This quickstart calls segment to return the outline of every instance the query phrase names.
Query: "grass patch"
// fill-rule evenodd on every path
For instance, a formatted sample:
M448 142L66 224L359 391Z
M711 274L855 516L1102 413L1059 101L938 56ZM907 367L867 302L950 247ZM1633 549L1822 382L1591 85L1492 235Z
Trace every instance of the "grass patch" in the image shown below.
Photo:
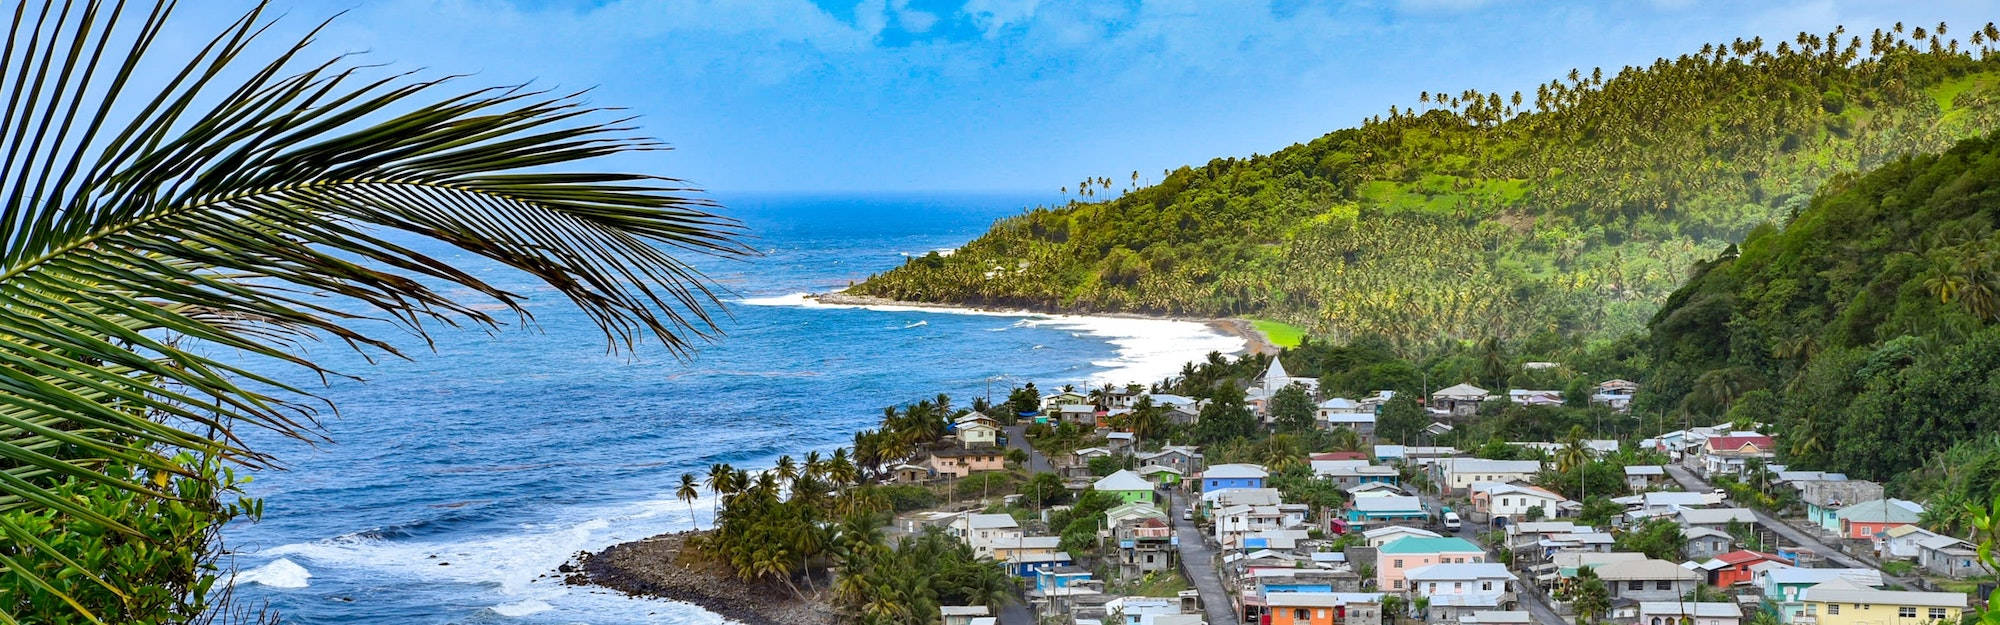
M1265 320L1251 320L1253 328L1265 337L1268 342L1282 348L1289 348L1296 347L1302 340L1306 334L1304 330L1298 327L1281 322Z
M1175 597L1182 591L1189 589L1190 585L1177 571L1169 570L1150 573L1123 589L1124 593L1130 595L1150 597Z

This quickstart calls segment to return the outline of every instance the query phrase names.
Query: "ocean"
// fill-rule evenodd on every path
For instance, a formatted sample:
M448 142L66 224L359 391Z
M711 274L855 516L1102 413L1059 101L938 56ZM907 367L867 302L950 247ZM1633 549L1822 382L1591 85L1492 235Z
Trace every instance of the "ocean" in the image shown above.
M367 379L314 387L340 411L324 418L325 442L311 445L253 432L249 442L278 456L286 468L255 472L248 490L266 504L262 522L232 524L223 535L237 569L236 599L240 606L268 605L291 623L720 623L721 618L692 605L562 585L554 569L576 553L709 523L713 502L705 498L691 505L672 497L679 476L723 461L745 469L766 467L780 455L833 450L878 421L883 408L948 393L959 406L1032 380L1039 386L1158 380L1212 351L1240 352L1243 341L1187 321L957 312L896 307L852 308L814 305L802 295L834 290L916 255L952 249L982 232L991 222L1047 198L1005 194L764 195L716 198L747 226L760 257L742 261L696 260L727 292L722 338L681 360L655 345L610 354L598 329L554 293L513 271L448 254L509 291L530 294L534 322L493 331L438 329L433 349L412 338L400 341L413 358L368 360L333 344L311 347L321 362Z

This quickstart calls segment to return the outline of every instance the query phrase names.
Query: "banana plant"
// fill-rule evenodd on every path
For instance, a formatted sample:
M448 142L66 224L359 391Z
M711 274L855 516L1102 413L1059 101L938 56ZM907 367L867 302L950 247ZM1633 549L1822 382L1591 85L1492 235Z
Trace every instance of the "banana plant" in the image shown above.
M656 341L677 355L716 335L716 298L687 255L744 256L739 227L681 181L652 175L595 172L589 166L611 154L665 149L661 143L635 136L629 118L584 104L573 94L513 88L461 88L459 79L387 74L344 57L306 62L314 35L265 49L271 23L260 3L185 59L157 59L148 53L165 33L176 3L170 0L18 0L0 63L0 208L0 511L51 512L135 536L130 523L54 493L55 483L93 483L148 497L171 498L163 477L197 478L174 458L192 455L257 468L276 459L246 445L241 434L252 427L314 440L319 404L310 391L267 374L277 365L335 376L299 348L313 339L401 357L376 319L422 337L438 325L500 326L502 320L451 293L468 289L526 320L525 296L504 290L407 241L414 237L468 252L530 274L563 295L602 329L612 350ZM68 561L76 555L38 550L34 536L11 524L0 526L0 575L34 576L22 553ZM95 579L115 592L133 580ZM85 620L100 619L72 601Z

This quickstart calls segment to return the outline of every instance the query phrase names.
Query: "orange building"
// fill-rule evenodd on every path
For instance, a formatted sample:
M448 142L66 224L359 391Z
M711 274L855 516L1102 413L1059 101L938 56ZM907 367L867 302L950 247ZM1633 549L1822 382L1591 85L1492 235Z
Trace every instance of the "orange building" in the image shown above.
M1285 592L1265 593L1266 613L1260 620L1262 625L1375 625L1381 622L1381 593Z

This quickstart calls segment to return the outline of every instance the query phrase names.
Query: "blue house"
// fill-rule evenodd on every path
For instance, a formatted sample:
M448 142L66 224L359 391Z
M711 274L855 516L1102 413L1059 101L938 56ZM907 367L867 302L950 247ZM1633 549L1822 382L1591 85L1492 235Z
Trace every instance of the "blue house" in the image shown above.
M1249 464L1223 464L1211 466L1201 474L1201 492L1205 493L1238 488L1264 488L1268 474L1261 466Z
M1013 575L1025 578L1037 577L1041 572L1075 565L1073 559L1067 552L1058 551L1051 553L1032 553L1013 556L1003 564Z
M1356 498L1344 516L1350 523L1367 526L1379 523L1428 519L1430 515L1418 497L1410 496L1374 496Z

